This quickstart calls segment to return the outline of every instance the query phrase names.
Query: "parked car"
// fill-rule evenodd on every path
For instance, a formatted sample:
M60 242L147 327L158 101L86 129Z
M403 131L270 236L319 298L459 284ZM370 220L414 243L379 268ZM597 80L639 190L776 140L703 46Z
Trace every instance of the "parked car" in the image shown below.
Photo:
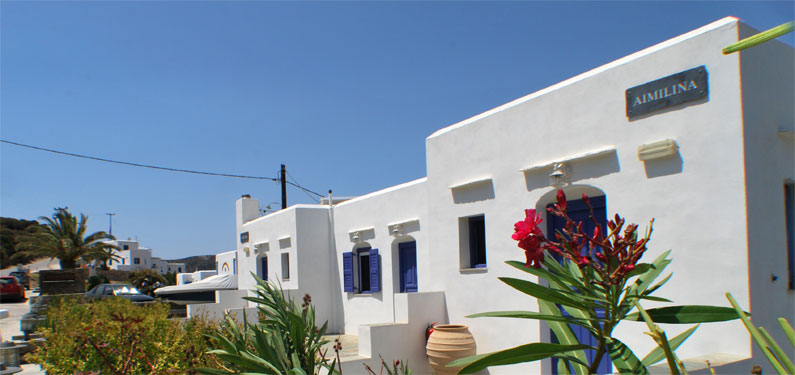
M25 289L19 282L16 277L10 276L4 276L0 278L0 299L13 299L17 301L21 301L25 299Z
M116 296L128 299L135 303L141 303L154 301L154 298L143 294L136 288L130 284L101 284L96 286L86 293L86 297L90 299L94 298L104 298Z
M24 286L26 289L30 289L30 277L27 272L21 271L14 271L10 273L10 276L13 276L17 278L20 284Z

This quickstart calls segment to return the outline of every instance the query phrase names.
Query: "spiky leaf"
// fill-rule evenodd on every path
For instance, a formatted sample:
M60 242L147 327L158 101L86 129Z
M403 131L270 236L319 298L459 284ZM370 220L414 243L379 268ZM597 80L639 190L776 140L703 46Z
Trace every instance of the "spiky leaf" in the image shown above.
M685 305L681 306L670 306L645 310L655 323L686 324L727 321L740 318L734 308L716 306L700 305ZM642 321L643 320L639 313L635 312L626 316L626 320Z

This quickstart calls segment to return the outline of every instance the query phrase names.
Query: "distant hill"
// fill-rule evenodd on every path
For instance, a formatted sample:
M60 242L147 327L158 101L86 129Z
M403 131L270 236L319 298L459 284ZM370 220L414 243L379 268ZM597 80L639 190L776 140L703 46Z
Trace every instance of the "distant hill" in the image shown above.
M215 255L202 255L200 256L193 256L179 259L167 260L167 262L181 263L185 263L186 267L185 272L194 272L198 270L216 270Z

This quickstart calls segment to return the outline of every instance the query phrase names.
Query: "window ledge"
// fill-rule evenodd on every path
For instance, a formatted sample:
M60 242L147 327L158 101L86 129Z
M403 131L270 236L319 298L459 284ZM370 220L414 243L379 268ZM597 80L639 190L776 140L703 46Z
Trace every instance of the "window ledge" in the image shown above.
M459 269L459 272L463 274L485 273L487 273L488 269L488 268L483 267L485 268L463 268Z
M281 280L283 281L290 281L290 278L285 278L283 279Z
M375 293L354 293L353 296L356 297L374 297L375 295Z

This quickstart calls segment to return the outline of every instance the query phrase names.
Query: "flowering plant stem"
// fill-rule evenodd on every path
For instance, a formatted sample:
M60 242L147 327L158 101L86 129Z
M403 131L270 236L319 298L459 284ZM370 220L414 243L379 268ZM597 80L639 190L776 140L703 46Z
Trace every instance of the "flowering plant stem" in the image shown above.
M683 375L689 375L682 363L671 348L666 336L666 333L656 325L648 314L637 301L634 302L635 306L646 323L650 331L646 333L652 337L657 344L664 352L671 374L679 374L680 367Z

